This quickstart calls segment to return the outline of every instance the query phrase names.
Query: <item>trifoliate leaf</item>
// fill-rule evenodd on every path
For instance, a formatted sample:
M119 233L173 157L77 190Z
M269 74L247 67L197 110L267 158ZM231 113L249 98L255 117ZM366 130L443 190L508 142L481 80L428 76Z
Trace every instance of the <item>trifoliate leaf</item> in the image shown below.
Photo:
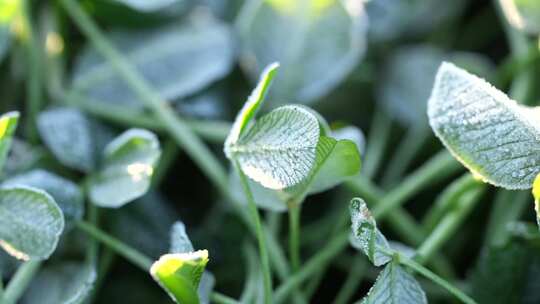
M248 99L238 114L235 120L225 143L225 150L227 153L227 147L237 143L240 137L248 125L255 117L266 96L279 65L278 63L273 63L266 67L262 73L259 82L248 98Z
M160 28L143 31L120 31L111 33L109 38L125 57L164 100L173 100L193 94L226 75L230 72L234 59L234 48L232 35L230 29L224 24L211 20L200 20L204 22L187 25L175 24ZM88 47L76 64L71 88L82 93L96 102L111 103L137 110L143 110L144 104L139 97L124 80L116 72L113 65L102 57L95 49ZM154 3L154 1L140 1L146 3Z
M60 236L64 228L64 218L62 212L50 195L40 190L28 187L17 186L13 187L0 188L0 246L11 255L21 260L28 260L32 259L41 260L46 259L52 254L56 247Z
M365 38L367 21L363 13L363 1L351 1L346 6L343 1L334 0L326 1L298 1L264 0L262 1L246 1L237 21L242 45L243 54L242 61L244 69L254 80L264 67L273 61L279 61L283 68L276 80L271 100L273 102L281 102L292 100L304 103L310 102L327 94L343 81L357 64L365 52Z
M387 265L379 275L375 283L368 293L368 295L362 300L361 304L428 304L425 293L416 279L396 262L392 262Z
M84 199L82 191L77 185L72 182L45 170L37 169L32 171L13 177L5 181L2 185L11 187L16 186L26 186L44 190L51 195L62 211L64 215L67 224L82 218L84 211Z
M537 115L538 111L534 108L522 107L485 81L449 63L443 63L439 69L431 96L428 103L428 113L430 124L434 132L455 157L475 175L494 185L509 189L526 189L531 187L534 179L540 171L540 154L534 152L540 148L540 120Z
M505 16L509 23L513 26L518 29L534 35L540 34L540 2L536 0L499 0L501 6Z
M185 226L182 222L178 221L172 225L170 236L171 244L170 253L184 253L193 252L194 250L192 243L187 234Z
M350 210L352 225L351 245L363 252L375 266L381 266L391 261L392 257L388 253L393 252L393 250L384 236L378 229L375 220L371 214L365 202L359 198L354 198L350 204Z
M96 144L94 140L93 129L93 124L83 113L74 108L54 108L40 113L37 123L39 132L45 144L59 161L65 166L86 172L91 171L96 165Z
M237 160L244 173L252 179L271 189L283 189L299 183L309 174L315 161L317 144L319 139L319 123L317 119L311 112L300 106L291 105L278 108L257 120L253 126L244 132L236 142L225 147L226 154L230 159Z
M177 254L168 254L164 255L152 265L150 272L154 279L170 296L176 303L187 304L200 304L198 293L199 284L208 260L208 251L204 250L194 252Z
M85 302L93 287L96 277L96 271L94 266L75 262L64 262L51 266L47 265L44 269L40 271L26 292L21 302L23 304L81 304Z
M101 207L117 208L122 206L145 194L149 189L155 166L160 156L161 151L158 139L154 133L141 129L130 129L119 136L106 146L104 156L104 163L101 169L90 179L89 193L92 202Z
M19 116L19 112L10 112L0 116L0 172L1 172L5 162L9 150L11 146L12 138L18 123Z

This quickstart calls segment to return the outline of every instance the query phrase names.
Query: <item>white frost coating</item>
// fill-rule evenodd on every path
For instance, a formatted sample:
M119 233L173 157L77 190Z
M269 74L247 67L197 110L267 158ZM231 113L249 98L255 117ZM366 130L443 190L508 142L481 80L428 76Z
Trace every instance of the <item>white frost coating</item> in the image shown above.
M262 117L248 130L242 134L236 143L228 147L229 153L233 155L246 175L268 188L275 189L283 189L294 185L300 182L309 175L315 161L316 149L319 138L319 124L317 118L302 106L291 105L279 108Z
M350 207L350 211L352 226L351 245L356 248L361 250L375 266L381 266L391 261L391 256L388 256L386 252L391 252L393 251L385 237L378 229L375 220L372 216L365 202L362 199L356 198L351 201Z
M177 221L172 226L170 235L171 241L170 253L184 253L193 252L194 250L192 243L187 234L185 226L181 221Z
M396 263L389 263L379 275L375 283L368 293L368 295L362 300L361 304L427 304L427 298L420 285L412 275Z
M0 246L13 256L19 259L26 260L31 259L42 260L46 259L52 254L56 247L60 236L64 228L64 218L60 209L56 204L53 198L45 192L34 188L19 186L14 187L8 187L0 189Z
M484 80L471 74L449 63L443 63L439 69L431 96L428 102L428 114L430 124L436 135L457 159L466 167L493 185L509 189L526 189L531 188L534 178L540 171L540 125L536 109L519 105Z

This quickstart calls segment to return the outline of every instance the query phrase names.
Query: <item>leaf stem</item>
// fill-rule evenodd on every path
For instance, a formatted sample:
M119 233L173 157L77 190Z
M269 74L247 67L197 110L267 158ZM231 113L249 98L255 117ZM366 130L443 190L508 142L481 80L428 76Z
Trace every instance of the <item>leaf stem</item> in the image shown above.
M305 263L299 271L290 277L281 285L276 289L275 303L282 303L290 293L306 280L323 268L347 246L349 241L349 234L344 234L342 233L332 238L326 247L325 247Z
M273 299L272 290L272 278L267 249L266 235L262 232L261 221L254 198L248 183L247 178L243 172L237 160L233 160L234 165L241 182L248 203L248 207L252 220L255 224L256 233L258 241L260 258L262 264L262 268L264 285L264 296L266 304L273 304L272 297Z
M362 278L365 274L367 266L364 257L360 255L356 255L352 265L345 281L342 285L333 303L336 304L344 304L349 303L352 296L353 296L362 280Z
M11 279L6 288L4 295L3 301L0 301L4 304L13 304L17 303L19 299L22 295L30 283L35 274L40 268L42 261L31 260L24 263L19 267L17 271Z
M211 301L212 301L217 304L238 304L239 302L234 299L222 294L216 292L212 292L210 296Z
M362 170L363 175L370 179L374 177L384 155L385 150L391 130L391 124L390 120L379 107L376 107L375 113L371 123L370 131L368 138L369 145L367 145L367 149L365 159Z
M300 269L301 262L300 253L300 224L301 204L291 203L288 208L289 222L289 249L291 265L294 274Z
M451 294L461 301L466 304L477 304L475 301L463 292L451 284L420 264L410 259L400 255L399 259L401 264L408 266L416 272L430 280L445 289Z

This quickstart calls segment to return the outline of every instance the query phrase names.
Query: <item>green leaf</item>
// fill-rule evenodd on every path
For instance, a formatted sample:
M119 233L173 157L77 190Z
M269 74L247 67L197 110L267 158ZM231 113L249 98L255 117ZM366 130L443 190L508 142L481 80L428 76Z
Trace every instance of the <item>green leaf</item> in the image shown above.
M194 250L192 243L187 234L185 226L181 221L177 221L172 226L170 235L171 243L170 253L184 253L193 252Z
M194 252L175 254L168 254L164 255L152 265L150 272L154 279L162 288L166 290L170 297L178 303L185 304L196 304L200 303L198 293L199 284L208 260L208 251L204 250Z
M265 187L251 179L248 179L249 187L253 195L255 202L259 208L275 212L284 212L288 210L288 208L285 202L290 198L290 195L284 191L270 189ZM247 206L248 204L240 179L236 170L231 170L229 176L229 183L232 194L234 196L235 200Z
M151 13L166 9L170 9L174 6L186 6L188 1L189 0L154 0L150 1L142 0L113 0L113 1L127 6L132 9L145 13Z
M540 171L540 154L534 152L540 149L540 125L536 108L530 108L519 105L485 81L449 63L443 63L438 71L433 91L428 103L428 114L431 127L437 136L456 158L475 175L494 185L508 189L524 189L531 188L534 179Z
M242 44L242 66L254 80L264 67L275 60L282 64L282 70L276 80L271 96L271 102L284 102L291 100L303 103L311 102L327 94L343 81L358 63L365 52L367 21L363 13L363 2L355 1L354 5L345 5L343 1L334 0L322 1L297 1L264 0L260 1L246 1L237 21L238 28Z
M267 94L276 72L279 67L279 63L272 63L265 68L261 74L259 81L257 85L248 98L248 99L238 114L235 120L225 143L225 150L227 153L227 147L237 143L240 137L248 125L255 117Z
M338 140L348 139L355 143L359 152L362 158L365 154L366 146L366 138L362 130L357 127L352 125L347 125L349 126L344 126L337 129L333 130L332 137Z
M252 179L271 189L283 189L297 184L307 177L311 170L315 161L317 144L319 139L319 123L316 117L309 111L300 106L290 105L278 108L261 118L235 142L225 146L226 155L231 159L237 160L244 173Z
M540 2L536 0L499 0L501 6L505 16L509 23L516 28L530 34L536 35L540 34Z
M9 150L11 146L12 138L18 123L19 116L19 112L9 112L0 116L0 172L1 172L8 154Z
M108 38L164 100L170 101L188 96L195 93L227 75L232 68L234 60L234 49L231 31L226 25L214 20L209 20L201 18L198 23L188 24L174 24L159 28L142 31L117 31L110 34ZM109 103L127 107L141 112L144 108L144 104L139 97L116 71L109 61L104 58L93 48L89 46L82 54L75 66L72 84L72 89L83 94L96 102Z
M0 188L0 246L11 255L21 260L27 260L31 259L42 260L47 259L52 254L56 247L60 236L64 228L64 218L62 212L55 202L53 198L45 192L37 189L20 186L15 187Z
M15 176L5 181L2 185L11 187L16 186L26 186L44 190L51 195L63 212L66 222L68 225L75 221L82 219L84 211L84 199L82 191L77 185L72 182L47 171L39 169L37 169L26 173Z
M37 123L39 132L45 144L59 161L65 166L85 172L92 171L96 165L96 144L94 137L93 130L94 126L91 120L78 110L74 108L69 108L64 107L48 110L40 113Z
M92 202L100 207L117 208L122 206L145 194L149 189L155 166L160 156L161 151L158 139L154 133L141 129L130 129L119 136L106 146L104 156L104 163L101 169L96 174L91 177L89 187L89 194Z
M75 262L62 262L51 266L47 265L33 280L32 283L25 294L21 302L23 304L83 304L90 294L96 279L96 271L94 266Z
M379 275L375 283L361 303L364 304L428 304L425 293L416 279L396 262L392 262L387 265Z
M350 210L352 225L352 229L351 242L352 246L362 251L375 266L381 266L391 261L392 257L388 253L394 252L387 240L377 227L376 222L363 200L359 198L354 198L350 204Z

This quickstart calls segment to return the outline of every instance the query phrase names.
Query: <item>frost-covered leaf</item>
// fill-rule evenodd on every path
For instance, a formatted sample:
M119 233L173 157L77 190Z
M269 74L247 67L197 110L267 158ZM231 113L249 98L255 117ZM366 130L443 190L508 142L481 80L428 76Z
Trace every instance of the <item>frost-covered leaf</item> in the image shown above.
M239 111L228 136L225 143L225 151L227 154L227 147L237 143L245 129L255 117L260 107L264 101L276 72L279 67L279 63L272 63L265 68L261 74L259 81L257 85L250 95L240 111Z
M32 259L41 260L46 259L52 254L56 247L60 236L64 228L64 218L62 212L52 197L43 191L28 187L17 186L13 187L0 188L0 246L11 255L21 260L27 260Z
M84 199L82 191L77 185L70 181L47 171L38 169L26 173L18 175L7 180L1 185L5 187L22 186L26 186L44 190L51 195L62 211L67 224L73 221L79 220L82 218L84 211Z
M93 265L84 264L76 262L64 262L50 266L48 265L40 271L26 292L21 302L23 304L82 304L88 297L93 287L96 277L96 271Z
M185 224L180 221L176 221L173 225L171 229L170 237L171 241L170 253L184 253L193 252L194 250L192 243L187 234Z
M355 143L359 152L361 156L365 155L366 142L366 138L362 130L355 126L352 125L348 126L344 126L332 131L332 137L338 140L348 139Z
M0 172L1 172L8 154L9 150L11 146L13 135L17 126L18 121L19 117L19 112L10 112L0 116Z
M39 132L45 144L58 160L65 166L86 172L93 170L96 165L97 149L94 134L94 123L78 109L64 107L48 110L40 113L37 123Z
M369 39L378 42L382 42L406 36L417 35L426 33L443 24L450 19L460 13L465 3L464 0L447 1L429 0L414 0L410 1L396 0L369 0L366 5L366 11L370 21L369 28Z
M152 265L150 272L155 281L165 290L176 303L187 304L199 304L198 288L208 260L208 251L204 250L194 252L174 254L168 254L164 255Z
M238 161L243 172L252 179L271 189L283 189L299 183L309 174L315 161L317 144L319 139L319 122L314 115L303 107L294 105L289 105L278 108L257 120L253 126L240 135L239 140L225 147L226 153L229 158Z
M425 45L411 46L400 48L387 59L383 68L382 74L377 91L377 95L378 99L391 115L397 119L402 123L409 126L422 125L426 125L426 114L427 102L431 92L431 88L438 68L445 57L444 52L437 48Z
M505 16L511 25L518 29L534 35L540 34L540 2L537 0L499 0L500 3Z
M26 171L34 167L41 159L45 157L46 153L45 149L40 146L35 146L28 143L14 136L13 138L10 151L8 154L2 174L0 176L12 176Z
M431 96L428 103L428 113L430 124L435 133L456 158L475 174L491 184L509 189L526 189L531 187L534 179L540 171L540 156L537 152L540 148L540 121L537 109L521 106L485 81L449 63L443 63L439 69Z
M247 1L239 15L238 24L243 53L242 61L244 69L254 80L264 67L273 61L280 61L283 70L276 78L276 82L271 94L271 101L280 103L291 101L306 103L326 95L340 83L359 62L365 51L365 39L367 20L363 13L363 0L346 1L333 0L323 1L297 1L264 0L260 1Z
M175 24L161 28L142 31L119 31L111 33L108 37L125 57L160 95L165 100L173 100L193 94L228 74L232 67L234 59L234 49L231 31L226 25L212 20L203 20L199 23L181 25ZM116 72L113 66L94 49L89 47L83 53L76 63L72 84L73 89L84 94L96 102L111 103L142 111L144 105L138 96ZM154 1L143 1L150 3Z
M283 191L270 189L265 187L251 179L248 179L248 184L257 206L263 209L275 212L284 212L288 210L286 203L285 203L290 196ZM235 201L241 202L246 206L248 205L245 194L240 181L240 178L235 170L231 170L229 177L229 183L232 194L235 198Z
M117 236L120 240L137 249L147 255L153 258L157 258L162 254L170 249L170 228L178 217L170 202L166 201L163 197L154 191L151 191L142 197L120 209L113 210L114 220L111 221L113 234Z
M375 220L372 216L366 204L362 199L355 198L351 201L350 208L352 227L351 244L356 248L363 252L375 266L381 266L391 261L392 257L387 253L394 252L387 240L377 227Z
M166 9L171 9L174 7L183 7L188 5L189 0L154 0L150 1L146 0L113 0L114 2L122 4L132 9L145 13L151 13L160 11Z
M392 262L387 265L379 275L375 283L368 293L368 295L362 300L361 304L428 304L425 293L416 279L396 262Z
M101 169L91 178L89 188L89 194L92 202L101 207L117 208L122 206L145 194L149 189L155 166L160 156L161 152L158 138L152 132L142 129L130 129L119 136L108 144L104 153L104 162Z

